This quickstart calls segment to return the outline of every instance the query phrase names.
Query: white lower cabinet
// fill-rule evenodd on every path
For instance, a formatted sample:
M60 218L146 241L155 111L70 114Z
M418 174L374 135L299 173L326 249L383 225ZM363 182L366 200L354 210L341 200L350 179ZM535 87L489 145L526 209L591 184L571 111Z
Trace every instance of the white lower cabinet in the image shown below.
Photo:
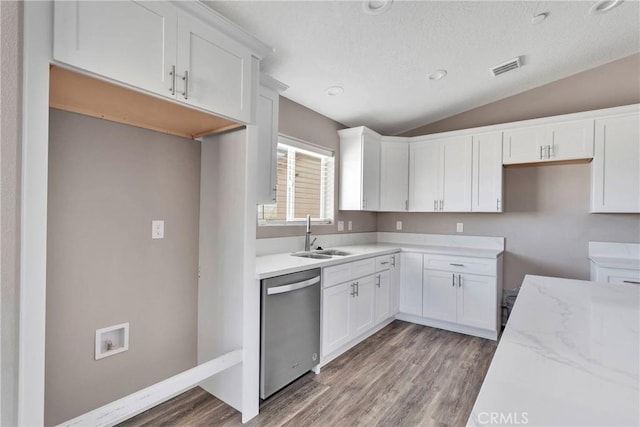
M322 316L322 336L321 353L324 358L339 350L345 351L348 344L355 345L354 341L360 337L363 339L380 324L390 319L395 313L398 298L391 293L398 291L393 279L399 277L399 254L391 254L329 267L323 269Z
M435 255L406 254L411 256L403 260L403 281L401 285L401 301L399 319L497 340L500 321L499 305L502 291L502 255L496 259Z
M390 288L390 315L395 316L399 311L400 298L401 268L401 258L400 253L391 255L391 267L389 272Z

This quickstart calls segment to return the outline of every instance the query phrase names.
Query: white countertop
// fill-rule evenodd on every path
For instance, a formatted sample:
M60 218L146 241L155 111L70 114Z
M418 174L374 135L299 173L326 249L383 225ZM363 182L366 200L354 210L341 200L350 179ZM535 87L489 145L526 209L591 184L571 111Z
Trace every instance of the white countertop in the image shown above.
M607 268L625 269L636 270L640 270L640 259L626 258L613 257L601 256L589 256L590 260L592 261L600 267Z
M640 288L636 285L618 284L614 285L583 281L536 276L526 276L519 295L468 421L468 426L505 425L567 426L615 426L640 424L639 366L640 362L640 315L639 306Z
M496 258L503 253L503 250L495 249L472 248L452 246L418 245L387 243L366 244L334 247L330 249L339 249L353 254L353 255L323 259L304 258L293 256L289 253L283 253L259 256L256 259L256 274L258 279L262 279L318 267L324 267L374 256L388 254L401 251L419 252L424 253L460 256L486 258Z

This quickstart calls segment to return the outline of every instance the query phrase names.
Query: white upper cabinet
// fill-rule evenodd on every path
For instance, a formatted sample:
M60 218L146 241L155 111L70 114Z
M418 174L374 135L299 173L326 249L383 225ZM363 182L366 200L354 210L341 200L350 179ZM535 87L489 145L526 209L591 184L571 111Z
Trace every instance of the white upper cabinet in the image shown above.
M396 212L408 210L408 186L409 180L408 176L409 154L409 146L407 142L402 140L398 141L386 138L382 138L380 150L380 211L387 211Z
M253 99L258 60L253 58L251 49L223 33L212 25L205 23L207 15L216 16L215 12L194 2L181 3L182 8L201 7L197 12L202 20L168 2L108 1L54 1L54 55L55 60L104 77L244 123L252 123Z
M378 211L380 204L380 135L364 127L360 127L338 131L340 138L340 181L339 210L355 210Z
M503 212L503 176L502 153L502 132L496 132L494 133L481 134L473 136L473 164L472 195L471 212Z
M547 125L504 130L503 159L503 164L521 164L583 159L593 158L593 119L587 119L566 122L552 123Z
M171 96L173 78L171 72L176 64L177 38L177 10L167 2L101 1L55 1L54 6L54 44L53 55L56 60L163 96Z
M178 99L200 108L246 122L251 122L252 56L248 49L198 19L186 14L180 14L178 21L178 47L177 51Z
M471 211L472 165L472 136L461 136L449 138L412 142L410 148L409 185L409 210L423 212L466 212Z
M271 204L276 202L277 158L278 129L279 113L279 93L288 87L268 76L262 75L260 81L256 110L256 125L258 129L258 156L257 179L257 204Z
M640 213L640 121L638 113L595 120L595 153L592 170L591 212L600 212Z

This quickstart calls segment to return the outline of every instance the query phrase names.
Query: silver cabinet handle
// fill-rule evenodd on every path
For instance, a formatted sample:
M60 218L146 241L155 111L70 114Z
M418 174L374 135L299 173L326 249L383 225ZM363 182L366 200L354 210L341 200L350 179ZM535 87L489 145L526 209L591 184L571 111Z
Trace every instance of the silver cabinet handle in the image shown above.
M459 275L458 273L458 287L461 287L462 282L461 277L460 273Z
M409 209L409 204L408 206L409 201L407 200L405 200L405 210L408 211Z
M188 93L189 77L188 70L185 70L185 75L183 78L183 79L185 82L185 90L183 93L184 98L185 100L188 99Z
M392 255L392 267L395 267L396 265L396 256L394 255Z
M450 263L451 266L462 267L464 267L464 264L456 263Z
M452 274L452 287L455 287L455 274Z
M366 204L366 199L363 199L363 210L366 209L367 203Z
M355 282L356 296L359 296L359 282Z
M384 265L386 265L390 263L388 261L384 261L379 264Z
M496 199L497 201L496 206L496 210L499 212L501 209L501 204L500 199Z
M435 213L437 210L437 202L438 201L434 200L434 205L433 209Z
M352 290L351 291L350 295L355 298L356 295L355 290L355 283L353 283L350 285Z
M547 146L547 158L549 159L554 155L553 144Z
M381 285L380 282L380 275L378 275L380 274L376 275L376 285L379 289Z
M267 295L271 295L289 292L305 288L316 284L320 282L320 276L319 276L303 281L291 284L273 287L267 289Z
M543 148L544 150L543 146L539 146L539 157L542 161L543 157Z
M640 284L640 281L624 280L623 283L638 284Z
M175 70L176 66L174 65L173 64L172 69L169 74L170 74L171 78L171 87L170 89L171 95L175 96L176 90L175 92L176 75Z
M444 200L440 200L439 203L439 209L442 213L443 210Z

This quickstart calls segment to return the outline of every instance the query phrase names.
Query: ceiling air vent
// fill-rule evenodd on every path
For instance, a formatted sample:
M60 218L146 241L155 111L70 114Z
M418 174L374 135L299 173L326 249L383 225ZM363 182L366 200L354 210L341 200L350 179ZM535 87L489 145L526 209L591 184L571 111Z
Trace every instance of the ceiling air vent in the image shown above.
M519 68L521 67L520 58L521 57L517 57L491 68L492 74L493 72L494 77Z

